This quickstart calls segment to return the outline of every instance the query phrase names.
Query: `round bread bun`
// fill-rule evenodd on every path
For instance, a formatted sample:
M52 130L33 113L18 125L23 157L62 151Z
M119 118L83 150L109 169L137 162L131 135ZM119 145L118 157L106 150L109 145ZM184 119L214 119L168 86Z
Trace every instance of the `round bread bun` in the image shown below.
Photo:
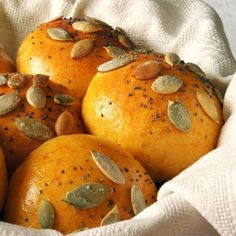
M126 36L122 35L123 32L118 28L118 30L114 30L106 24L93 18L86 17L87 20L78 18L74 19L63 19L60 17L49 22L40 24L37 28L26 37L20 47L18 52L16 61L17 71L24 73L37 74L37 73L49 75L51 80L68 88L73 95L83 99L89 84L96 72L96 67L100 64L111 59L111 56L117 56L125 50L133 47L133 45ZM114 52L106 52L111 50L110 46L115 46L116 48L112 48ZM116 49L118 47L123 50Z
M48 79L48 76L40 75L32 75L16 73L2 73L0 76L0 82L5 84L0 85L0 128L0 141L6 158L6 162L9 174L11 174L22 161L35 149L45 141L58 135L79 133L83 132L83 127L80 119L81 109L81 103L78 98L74 98L68 95L68 90L64 87L53 82ZM67 101L67 103L63 103L63 99Z
M0 73L7 72L14 72L14 67L13 63L6 53L5 52L1 43L0 44Z
M4 202L7 189L7 172L5 163L5 159L4 154L1 148L0 149L0 211L2 210L3 204Z
M4 212L4 219L8 222L28 227L37 228L52 228L64 233L95 227L112 223L130 218L137 214L156 200L156 188L152 180L142 166L133 156L116 145L94 136L86 135L69 135L55 138L45 143L33 152L16 171L10 180L7 199Z
M205 74L199 67L192 63L183 63L176 54L170 53L165 55L157 54L148 51L143 54L135 52L126 56L134 59L120 68L107 67L107 64L99 65L98 70L102 72L96 74L88 89L82 105L82 116L88 132L116 143L131 152L143 165L154 180L167 180L176 175L211 150L215 148L220 130L223 122L222 119L221 106L213 88L209 81L205 78ZM121 64L113 61L113 66L117 67Z

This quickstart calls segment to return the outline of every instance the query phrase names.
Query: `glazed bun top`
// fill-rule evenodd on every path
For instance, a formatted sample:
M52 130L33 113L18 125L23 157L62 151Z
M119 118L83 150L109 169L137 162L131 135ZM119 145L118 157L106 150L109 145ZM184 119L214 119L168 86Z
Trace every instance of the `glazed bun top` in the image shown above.
M220 102L216 95L215 89L206 77L204 72L196 65L192 63L185 63L175 54L171 53L166 55L158 54L151 52L142 53L142 50L136 50L131 53L98 66L98 72L91 82L83 102L82 111L83 120L88 132L119 144L124 148L131 152L144 166L152 177L156 180L166 180L171 178L190 165L206 153L215 148L219 134L223 121Z
M70 135L66 136L61 136L48 141L35 150L15 172L10 181L9 188L5 210L4 219L8 222L34 228L52 228L66 234L76 230L81 230L108 224L131 218L156 201L157 192L153 181L142 166L132 155L115 144L107 142L100 138L89 135Z
M1 43L0 44L0 73L5 72L14 72L14 67L13 63L6 53L5 52L3 47Z
M51 81L44 75L34 75L15 73L2 73L0 76L0 142L6 157L7 166L10 174L28 155L32 151L44 142L56 136L83 132L83 127L80 118L81 108L81 104L78 98L70 96L66 88Z
M85 94L88 86L93 76L95 75L97 66L111 59L111 57L117 56L124 50L132 49L134 46L121 29L117 28L115 31L112 27L101 21L88 17L84 19L63 19L59 17L48 22L40 24L37 28L26 37L19 49L16 63L18 71L24 73L37 74L37 73L49 75L51 80L66 87L76 96L82 99ZM110 52L110 46L114 46L115 48L111 54Z

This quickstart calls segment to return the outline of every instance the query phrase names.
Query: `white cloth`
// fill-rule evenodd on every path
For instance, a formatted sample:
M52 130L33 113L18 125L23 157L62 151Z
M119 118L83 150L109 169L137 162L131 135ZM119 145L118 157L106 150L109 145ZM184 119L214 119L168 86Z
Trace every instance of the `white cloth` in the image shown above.
M159 235L163 236L176 235L223 235L227 236L236 235L236 147L235 143L236 137L236 73L233 79L236 68L236 63L230 51L219 17L209 6L197 0L79 0L75 1L69 0L0 0L0 40L9 54L14 59L18 47L24 36L40 22L48 18L59 15L72 16L80 16L84 14L98 18L105 21L114 26L119 26L126 30L137 45L152 48L159 52L176 52L183 60L196 63L202 67L212 81L220 87L223 93L227 87L224 104L224 115L226 122L222 130L217 148L202 158L197 162L172 180L166 183L160 190L158 196L159 201L148 208L133 219L104 227L93 229L72 235L101 235L106 236ZM6 236L35 235L61 235L60 233L50 230L33 230L5 223L0 223L0 235Z

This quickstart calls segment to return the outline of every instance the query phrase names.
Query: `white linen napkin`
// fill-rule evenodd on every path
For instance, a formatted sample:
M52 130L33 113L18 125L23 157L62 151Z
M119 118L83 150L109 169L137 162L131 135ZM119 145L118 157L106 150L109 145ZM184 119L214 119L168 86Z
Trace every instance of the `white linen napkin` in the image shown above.
M174 236L201 235L205 236L212 235L236 235L236 119L236 73L233 77L236 70L236 63L229 48L220 19L214 11L207 5L197 0L75 0L0 0L0 39L9 55L14 59L18 47L24 36L40 22L57 15L76 16L89 15L100 19L114 26L119 26L126 30L137 45L150 48L162 53L171 52L176 52L183 60L196 63L205 71L214 84L218 86L223 93L227 89L224 104L224 116L226 122L221 133L217 148L202 158L197 162L170 181L163 185L158 194L158 202L154 204L132 219L115 224L76 233L70 235L108 236L157 235ZM0 235L4 236L39 235L63 235L58 232L51 230L36 230L28 229L18 226L0 222Z

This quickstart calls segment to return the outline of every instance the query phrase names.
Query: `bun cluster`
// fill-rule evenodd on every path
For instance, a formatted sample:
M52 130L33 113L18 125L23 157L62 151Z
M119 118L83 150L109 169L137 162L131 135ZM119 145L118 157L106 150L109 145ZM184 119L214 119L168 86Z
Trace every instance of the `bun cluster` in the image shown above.
M72 94L82 99L86 92L89 84L96 72L96 67L110 59L110 55L105 50L109 51L110 47L118 48L116 54L125 51L132 49L134 47L130 40L123 33L119 28L115 29L103 22L87 16L85 19L63 19L59 17L48 22L45 22L41 24L25 38L19 49L16 62L17 70L23 73L37 74L37 73L49 75L51 80L68 88Z
M0 94L0 139L1 145L5 154L7 167L10 175L29 154L47 140L60 135L79 133L83 132L83 127L80 114L81 112L81 104L78 98L70 96L68 89L49 80L49 77L41 74L32 75L19 73L2 73L0 76Z
M215 147L223 122L221 105L223 98L218 90L213 87L200 67L190 62L185 63L176 53L161 54L148 49L137 48L124 31L118 27L113 28L106 23L91 17L67 19L60 16L42 23L24 39L17 54L16 65L18 73L12 73L14 68L6 56L0 58L0 93L0 141L4 154L0 150L0 208L6 191L6 170L4 161L5 157L10 180L3 215L3 219L7 222L38 229L55 229L65 234L114 223L131 218L156 201L157 190L154 181L159 183L170 179L192 164Z

